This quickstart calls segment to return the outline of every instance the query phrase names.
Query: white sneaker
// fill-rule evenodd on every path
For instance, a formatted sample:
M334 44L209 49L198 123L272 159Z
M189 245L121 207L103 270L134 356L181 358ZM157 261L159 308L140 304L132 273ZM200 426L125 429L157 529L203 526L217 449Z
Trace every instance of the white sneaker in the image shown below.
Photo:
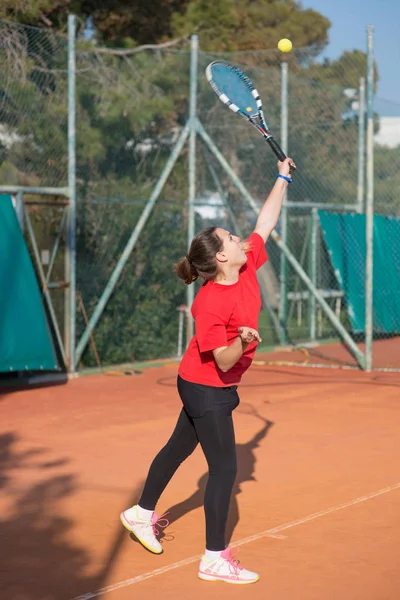
M245 569L239 565L239 561L233 557L229 548L228 548L222 552L219 558L212 560L208 560L205 555L202 557L198 573L198 577L203 580L210 581L223 581L234 584L249 584L257 582L260 579L258 574Z
M154 512L151 520L144 520L139 518L138 514L137 505L135 505L120 514L120 519L124 527L135 535L139 542L147 549L155 554L159 554L163 552L162 546L156 537L159 533L156 524L163 528L169 525L168 519L160 519Z

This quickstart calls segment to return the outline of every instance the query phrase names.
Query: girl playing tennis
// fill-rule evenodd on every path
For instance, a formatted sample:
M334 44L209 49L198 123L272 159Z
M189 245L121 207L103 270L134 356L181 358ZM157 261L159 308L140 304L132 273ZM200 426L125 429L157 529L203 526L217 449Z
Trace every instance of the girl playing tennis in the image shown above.
M278 164L279 175L272 190L260 211L255 229L245 244L236 236L223 228L213 227L203 230L193 239L188 254L180 260L176 268L179 277L189 285L199 277L205 280L193 303L192 314L195 321L195 333L180 363L177 385L183 406L171 438L152 462L139 503L120 514L122 524L149 550L157 554L163 552L157 537L157 517L154 511L161 494L182 462L191 455L199 442L208 464L209 474L204 501L206 528L206 549L199 566L198 577L208 581L223 581L235 584L246 584L258 581L259 575L241 567L226 545L225 533L231 494L237 470L235 440L232 412L239 404L237 388L243 374L251 365L260 337L257 330L261 300L256 272L267 260L265 244L270 234L277 224L286 188L291 181L290 172L296 168L292 159L288 158Z

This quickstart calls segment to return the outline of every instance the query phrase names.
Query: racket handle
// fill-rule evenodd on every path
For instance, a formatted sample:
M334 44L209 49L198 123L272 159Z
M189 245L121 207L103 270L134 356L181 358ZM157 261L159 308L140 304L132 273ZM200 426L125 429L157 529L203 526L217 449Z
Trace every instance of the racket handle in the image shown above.
M279 161L283 162L286 158L285 154L282 150L279 145L276 141L271 135L270 137L266 138L271 148L277 157Z

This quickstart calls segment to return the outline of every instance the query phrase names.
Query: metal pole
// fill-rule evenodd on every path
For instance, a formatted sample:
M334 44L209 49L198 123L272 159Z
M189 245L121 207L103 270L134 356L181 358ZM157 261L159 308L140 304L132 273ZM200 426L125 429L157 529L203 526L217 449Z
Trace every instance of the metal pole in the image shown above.
M70 283L65 292L64 335L65 353L69 372L75 372L75 352L76 300L76 56L75 52L76 34L76 15L68 15L68 22L68 172L69 204L67 208L65 261L65 280Z
M288 265L286 256L281 252L280 261L280 292L279 319L283 335L280 342L283 344L287 343L287 329L288 325L287 320L288 315L287 312L288 305L287 300L287 287ZM284 60L281 64L281 146L283 151L287 154L288 148L288 63ZM282 207L280 219L281 227L281 238L283 243L287 246L288 238L288 220L287 197L287 192L285 192Z
M187 244L189 249L192 240L195 234L195 215L194 206L196 190L196 125L197 81L198 59L198 35L193 35L191 39L191 53L190 76L190 100L189 113L190 133L189 137L188 176L188 237ZM194 285L187 286L186 297L187 307L189 312L188 323L189 328L187 338L191 339L193 332L193 321L190 317L190 312L194 297Z
M47 284L49 283L52 271L57 254L59 246L64 230L65 221L66 219L67 209L64 209L60 224L59 229L52 251L48 268L47 272L46 279L45 278Z
M364 187L365 150L365 77L360 77L359 94L359 106L358 129L358 171L357 194L357 212L362 213L363 211Z
M63 346L61 333L60 332L57 319L50 295L48 286L46 282L45 276L41 262L39 250L29 215L28 210L24 206L24 215L28 233L31 243L36 263L36 267L38 272L42 288L42 291L46 301L50 317L62 359L66 365L67 359L65 355L65 351Z
M367 166L367 173L366 182L367 186L366 201L366 275L365 298L365 350L366 360L365 369L367 372L372 370L372 350L373 328L373 224L374 202L374 158L373 154L374 136L373 106L374 90L374 72L373 37L374 27L370 24L367 28L367 44L368 48L367 67Z
M313 207L311 214L311 240L310 263L310 280L317 289L317 232L318 220L317 209ZM316 300L314 295L310 293L309 302L309 317L310 337L311 341L316 341Z
M16 194L15 201L15 210L20 227L22 232L24 232L24 211L23 192L19 190Z
M65 187L61 188L51 187L45 187L35 186L37 187L10 185L0 185L0 194L5 193L15 194L21 192L27 195L41 195L62 196L69 197L69 188Z
M179 314L178 333L178 340L177 357L180 358L182 357L183 341L183 323L185 315L186 307L182 305L178 307Z
M311 219L307 223L307 227L305 235L299 260L299 265L303 266L305 262L306 253L309 251L311 231ZM296 294L299 292L301 279L297 276L294 283L293 293ZM294 306L294 301L288 309L288 320L291 320L293 316Z
M357 210L357 204L344 204L309 202L305 202L301 201L301 203L297 202L290 202L290 201L286 203L288 208L294 208L297 210L307 210L313 208L324 210L330 210L340 212L352 212Z

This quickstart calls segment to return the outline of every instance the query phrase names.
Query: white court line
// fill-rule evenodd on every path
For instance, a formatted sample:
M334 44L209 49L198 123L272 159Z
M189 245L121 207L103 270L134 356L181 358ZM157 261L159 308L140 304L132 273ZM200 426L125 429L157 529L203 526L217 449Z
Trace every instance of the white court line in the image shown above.
M296 526L297 525L303 524L329 514L357 504L389 492L400 488L400 482L392 486L380 490L354 500L310 515L305 517L280 526L243 539L230 545L233 547L240 546L259 539L268 535L277 533Z
M282 531L311 521L329 514L360 503L400 488L400 482L396 484L343 504L332 507L327 509L287 523L282 525L242 539L230 545L232 547L238 547L265 537L284 537L275 535ZM123 587L126 587L193 563L201 560L201 555L197 555L183 560L120 582L74 598L73 600L90 600L99 596Z

